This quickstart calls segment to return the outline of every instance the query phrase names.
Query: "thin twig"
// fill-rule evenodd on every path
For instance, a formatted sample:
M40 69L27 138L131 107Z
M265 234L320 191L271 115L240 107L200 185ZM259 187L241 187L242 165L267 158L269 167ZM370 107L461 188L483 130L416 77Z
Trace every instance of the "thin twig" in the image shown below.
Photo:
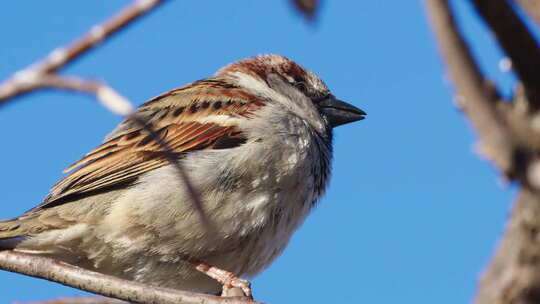
M161 147L163 156L168 160L170 164L174 166L179 177L183 182L188 192L191 199L193 208L195 209L199 216L203 225L210 236L217 232L216 228L208 217L204 209L202 201L200 199L200 195L192 184L181 163L178 159L178 157L173 151L171 146L160 137L158 133L153 130L151 125L150 125L140 116L135 113L129 116L132 119L149 133L152 140L157 143Z
M156 7L166 0L136 0L117 14L104 22L91 28L85 35L66 46L55 49L44 59L14 74L11 78L0 84L0 105L13 98L40 88L37 86L30 86L28 82L38 84L35 80L46 74L51 74L70 63L103 41L127 26L134 20Z
M440 51L446 63L448 71L457 91L458 97L463 105L466 112L480 136L482 152L496 163L502 171L507 173L513 169L513 163L514 145L502 119L497 112L494 103L490 98L490 94L485 89L485 81L466 44L459 32L451 13L447 0L425 0L427 10L431 24L438 42Z
M516 13L507 0L473 0L472 2L483 19L487 22L490 28L494 33L505 52L512 60L512 65L524 85L530 103L536 110L540 110L540 91L539 87L540 79L540 48L534 37L525 24Z
M89 32L84 35L65 48L58 48L51 53L42 61L34 68L43 73L49 73L54 72L68 63L72 63L74 59L78 57L120 30L123 29L133 21L165 1L166 0L136 0L123 9L117 14L102 23L91 28Z
M60 89L86 93L94 97L104 106L110 111L116 114L123 116L129 115L134 111L131 102L117 92L111 87L104 83L97 81L84 79L76 77L65 77L54 74L45 74L35 79L35 83L31 83L32 87Z
M10 271L57 282L69 286L81 289L105 296L137 303L156 304L257 304L257 302L242 299L213 296L185 291L162 288L122 279L95 272L78 267L50 258L8 250L0 251L0 268Z

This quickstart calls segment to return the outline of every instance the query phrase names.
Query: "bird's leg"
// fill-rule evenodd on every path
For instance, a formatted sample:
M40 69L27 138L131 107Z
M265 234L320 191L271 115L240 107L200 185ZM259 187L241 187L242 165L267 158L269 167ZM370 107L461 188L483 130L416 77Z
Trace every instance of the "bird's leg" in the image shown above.
M240 296L236 294L234 289L241 289L245 296L252 299L251 283L248 281L237 277L237 276L230 272L208 264L202 262L198 262L188 261L188 263L192 265L199 271L205 274L214 279L223 285L222 296Z

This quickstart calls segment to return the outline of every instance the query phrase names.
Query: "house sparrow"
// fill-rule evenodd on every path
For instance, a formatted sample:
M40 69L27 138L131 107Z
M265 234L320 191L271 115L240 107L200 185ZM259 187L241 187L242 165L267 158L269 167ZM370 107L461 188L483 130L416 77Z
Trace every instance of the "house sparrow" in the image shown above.
M266 267L284 250L293 232L298 228L325 190L330 175L332 151L332 129L337 126L363 119L365 114L362 110L336 99L318 76L285 57L277 55L261 55L228 65L217 72L214 77L197 81L155 97L138 108L135 114L144 120L170 148L181 164L198 196L206 215L217 231L210 233L191 204L191 199L185 183L179 179L175 167L165 158L160 146L140 123L128 118L106 137L104 142L66 170L72 172L56 184L41 204L16 218L0 222L0 247L48 256L98 272L163 287L213 293L219 293L222 287L219 282L206 275L225 270L239 276L254 276ZM220 280L223 284L235 282Z

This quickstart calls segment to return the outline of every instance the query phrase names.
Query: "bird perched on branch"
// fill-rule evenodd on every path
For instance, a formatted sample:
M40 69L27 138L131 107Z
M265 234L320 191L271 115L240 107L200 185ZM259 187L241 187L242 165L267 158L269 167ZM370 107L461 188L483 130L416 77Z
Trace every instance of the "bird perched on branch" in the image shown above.
M332 152L332 129L337 126L363 119L365 112L336 98L318 76L285 57L277 55L261 55L228 65L211 77L172 90L146 102L106 137L103 143L66 170L72 172L57 183L42 203L19 217L0 222L0 248L45 255L98 272L163 287L215 293L239 286L247 296L251 295L250 285L239 276L252 277L269 265L285 248L293 232L298 228L325 190L330 175ZM187 176L187 183L178 176L179 167L170 162L171 155L179 163ZM200 211L193 207L193 200L201 202Z

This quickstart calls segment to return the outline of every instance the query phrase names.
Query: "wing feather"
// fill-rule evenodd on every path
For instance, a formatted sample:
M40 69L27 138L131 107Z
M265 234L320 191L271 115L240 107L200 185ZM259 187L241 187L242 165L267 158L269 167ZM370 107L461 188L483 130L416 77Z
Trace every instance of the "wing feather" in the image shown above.
M208 149L226 149L236 147L250 140L238 125L230 123L223 125L223 118L248 117L266 104L261 99L223 80L213 78L199 81L163 94L145 103L135 113L144 118L157 134L179 158L193 151ZM135 121L126 118L106 139L104 143L67 168L65 172L73 171L51 188L51 192L37 209L55 206L69 200L69 196L83 194L96 191L108 191L117 185L132 182L140 175L168 164L160 145L154 141L148 132Z

